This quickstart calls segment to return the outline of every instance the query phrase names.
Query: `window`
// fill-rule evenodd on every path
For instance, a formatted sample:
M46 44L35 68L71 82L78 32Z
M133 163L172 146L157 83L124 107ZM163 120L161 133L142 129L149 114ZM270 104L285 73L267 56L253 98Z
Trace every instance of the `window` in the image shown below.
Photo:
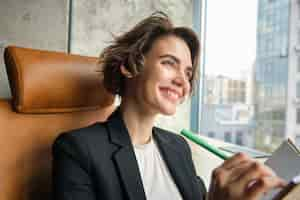
M291 68L289 60L288 47L300 44L300 26L296 33L296 41L289 41L289 29L292 21L289 16L292 16L290 8L285 1L274 0L234 1L224 1L210 0L205 2L207 25L203 27L205 37L203 37L206 49L204 56L205 61L204 64L204 77L219 76L228 81L228 85L222 83L219 87L223 87L225 104L229 110L235 110L240 106L251 105L254 109L253 113L239 119L232 117L228 114L220 112L216 113L215 118L218 123L210 125L202 130L200 121L200 132L205 132L204 130L217 130L221 133L224 133L224 140L234 142L240 145L250 145L247 140L250 139L255 144L254 148L264 150L274 148L280 144L287 134L284 128L290 124L285 121L289 117L284 115L294 115L294 113L286 113L286 105L289 101L291 97L287 96L288 69ZM265 130L270 130L269 143L263 142L265 137ZM206 113L202 113L201 120L208 121ZM300 54L297 63L297 70L300 74ZM295 93L300 97L300 83ZM219 21L219 16L228 23L224 24ZM219 34L220 32L227 37L225 41ZM242 11L237 14L234 10ZM221 106L217 101L216 107ZM255 133L249 135L245 133ZM224 120L225 116L229 119ZM232 133L231 139L229 132Z
M297 44L300 45L300 29L298 29L297 32L297 36L298 40L297 38Z
M244 89L245 89L246 83L245 82L241 82L241 88Z
M211 131L209 132L208 133L208 137L214 138L215 137L215 133Z
M300 72L300 56L297 56L297 72Z
M297 4L298 8L297 10L298 16L298 20L300 20L300 1L298 0L297 2L298 6Z
M226 142L232 142L232 136L231 132L225 132L225 133L224 137Z
M236 144L241 145L243 145L243 132L241 131L237 131L236 136Z
M300 98L300 82L299 80L296 84L296 97L299 98Z
M296 122L299 126L300 124L300 109L298 108L297 107L296 114Z
M295 141L296 145L299 146L300 146L300 134L297 134Z
M272 93L272 87L268 86L266 86L265 89L266 93L266 97L271 97Z

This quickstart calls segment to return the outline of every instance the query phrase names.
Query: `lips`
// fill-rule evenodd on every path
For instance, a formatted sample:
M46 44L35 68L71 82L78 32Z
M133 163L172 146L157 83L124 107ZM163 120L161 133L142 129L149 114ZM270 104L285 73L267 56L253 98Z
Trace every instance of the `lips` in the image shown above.
M182 94L176 90L168 87L161 87L160 89L164 97L166 97L166 98L174 103L178 102L178 101L182 96Z

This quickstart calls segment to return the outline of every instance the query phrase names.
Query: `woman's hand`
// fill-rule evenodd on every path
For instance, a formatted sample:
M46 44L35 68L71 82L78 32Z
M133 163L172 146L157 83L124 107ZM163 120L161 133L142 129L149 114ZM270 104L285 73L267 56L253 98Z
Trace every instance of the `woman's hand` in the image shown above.
M286 185L286 184L283 180L276 176L274 172L268 167L251 159L243 153L239 153L227 160L219 167L214 170L212 174L212 179L208 195L208 200L258 200L264 193L273 188L282 187Z

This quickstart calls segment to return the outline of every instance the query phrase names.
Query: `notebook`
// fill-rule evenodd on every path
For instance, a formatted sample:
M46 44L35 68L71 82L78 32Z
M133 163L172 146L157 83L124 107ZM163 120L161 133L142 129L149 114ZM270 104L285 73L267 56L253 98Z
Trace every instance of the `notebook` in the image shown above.
M300 186L299 182L300 168L300 151L290 140L286 140L277 148L269 159L264 163L268 166L274 170L278 176L286 180L289 184L287 187L281 190L273 190L265 195L262 200L300 200Z

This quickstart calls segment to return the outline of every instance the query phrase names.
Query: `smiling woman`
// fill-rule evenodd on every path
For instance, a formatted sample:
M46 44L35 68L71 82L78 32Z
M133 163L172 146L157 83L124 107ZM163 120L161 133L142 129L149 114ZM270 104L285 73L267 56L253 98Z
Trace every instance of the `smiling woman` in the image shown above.
M121 96L121 104L105 123L96 123L90 126L62 134L56 140L53 147L53 192L55 200L94 200L98 199L113 200L152 200L156 199L193 200L204 200L207 196L212 200L224 199L228 200L245 199L254 200L259 198L266 190L283 185L282 181L277 177L266 167L254 161L242 154L237 155L227 161L214 172L212 184L208 195L202 179L197 177L189 146L185 140L180 136L154 126L154 122L158 114L173 115L178 105L183 102L185 98L191 94L195 80L199 54L199 42L196 35L191 29L184 27L174 27L168 17L163 13L158 12L143 20L128 32L116 38L112 44L105 49L100 56L99 63L103 69L105 87L111 93Z

